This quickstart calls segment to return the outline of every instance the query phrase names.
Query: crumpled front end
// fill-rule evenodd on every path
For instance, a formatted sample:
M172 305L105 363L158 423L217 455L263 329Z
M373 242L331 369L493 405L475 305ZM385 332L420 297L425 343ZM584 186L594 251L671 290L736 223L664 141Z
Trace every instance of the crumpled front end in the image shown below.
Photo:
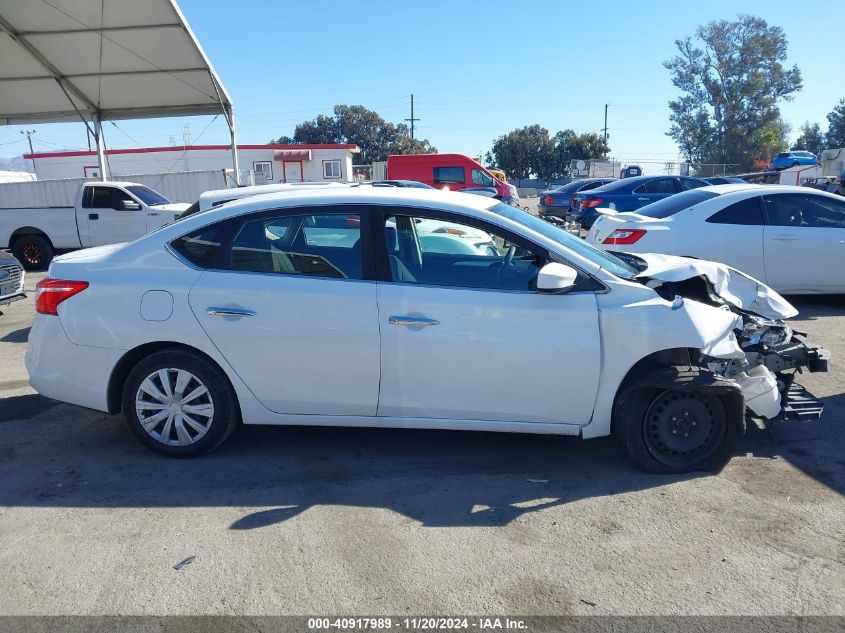
M736 318L731 335L723 338L722 349L718 349L719 336L709 347L702 348L700 363L711 371L734 381L740 386L747 407L755 416L766 419L819 417L824 406L794 381L797 373L808 372L827 372L829 351L807 341L807 335L793 331L784 319L798 315L797 310L775 291L753 278L727 265L701 260L661 255L623 255L641 270L636 279L653 290L664 299L679 305L688 300L732 313Z

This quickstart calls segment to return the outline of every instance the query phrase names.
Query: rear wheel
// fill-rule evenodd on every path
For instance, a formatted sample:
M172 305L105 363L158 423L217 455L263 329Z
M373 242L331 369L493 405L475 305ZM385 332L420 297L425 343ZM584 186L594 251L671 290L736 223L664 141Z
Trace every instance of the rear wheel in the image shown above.
M45 269L54 256L54 249L48 240L39 235L24 235L16 239L12 245L11 249L13 254L21 263L25 269L29 271Z
M161 454L174 457L190 457L211 451L227 439L237 425L239 418L236 396L225 374L216 366L198 354L182 350L165 350L155 353L138 363L130 373L124 386L122 405L124 416L133 432L148 448Z

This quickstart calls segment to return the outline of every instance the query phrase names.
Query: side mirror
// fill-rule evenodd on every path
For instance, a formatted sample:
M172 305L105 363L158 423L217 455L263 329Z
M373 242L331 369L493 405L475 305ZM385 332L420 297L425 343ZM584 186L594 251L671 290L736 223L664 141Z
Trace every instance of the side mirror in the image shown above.
M137 211L141 209L141 205L137 202L132 200L122 200L120 203L120 209L128 211Z
M562 292L573 287L577 278L577 271L573 268L564 264L554 262L547 264L540 269L537 280L537 290L550 293Z

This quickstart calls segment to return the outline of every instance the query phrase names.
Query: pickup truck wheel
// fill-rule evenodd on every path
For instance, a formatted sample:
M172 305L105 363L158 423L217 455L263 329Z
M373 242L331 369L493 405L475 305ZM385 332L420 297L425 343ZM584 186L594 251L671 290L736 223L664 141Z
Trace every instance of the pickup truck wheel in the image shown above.
M236 396L225 374L215 365L199 355L183 350L163 350L152 354L138 363L129 374L123 389L122 408L127 422L134 434L152 451L171 457L192 457L211 451L224 442L236 427L240 418Z
M621 394L619 401L623 404L614 421L614 433L618 436L632 461L642 470L655 473L681 473L702 470L717 470L724 466L734 453L745 432L745 417L732 405L728 410L719 394L707 389L708 385L702 390L695 389L640 388Z
M37 235L25 235L16 239L12 246L12 253L21 263L26 270L31 271L45 269L54 256L54 250L51 244L44 237Z

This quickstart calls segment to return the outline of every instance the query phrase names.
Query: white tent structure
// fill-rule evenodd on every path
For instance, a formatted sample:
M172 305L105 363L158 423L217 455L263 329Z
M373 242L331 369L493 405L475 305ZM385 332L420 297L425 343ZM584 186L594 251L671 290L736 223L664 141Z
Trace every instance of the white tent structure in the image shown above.
M232 102L215 71L174 0L0 0L0 124L40 123L83 120L97 141L101 175L108 177L101 123L105 120L192 115L223 114L230 129L235 179L238 173L237 145Z

